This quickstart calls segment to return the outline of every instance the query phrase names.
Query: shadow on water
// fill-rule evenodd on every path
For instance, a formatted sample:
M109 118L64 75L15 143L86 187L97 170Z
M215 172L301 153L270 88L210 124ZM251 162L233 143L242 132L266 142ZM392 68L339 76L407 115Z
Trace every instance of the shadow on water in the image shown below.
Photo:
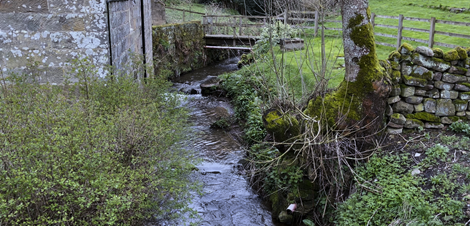
M239 171L240 162L244 157L246 149L228 133L220 129L211 128L210 125L222 116L233 114L233 110L227 99L214 97L205 97L201 95L200 84L206 80L226 72L237 70L238 58L232 58L218 64L190 72L174 80L174 88L188 94L184 106L189 109L191 125L190 138L185 144L186 148L194 150L203 161L196 167L200 170L194 172L192 177L202 183L202 195L194 194L193 203L189 206L197 211L200 217L200 225L214 226L269 225L278 225L273 222L270 212L261 199L251 188L246 179Z

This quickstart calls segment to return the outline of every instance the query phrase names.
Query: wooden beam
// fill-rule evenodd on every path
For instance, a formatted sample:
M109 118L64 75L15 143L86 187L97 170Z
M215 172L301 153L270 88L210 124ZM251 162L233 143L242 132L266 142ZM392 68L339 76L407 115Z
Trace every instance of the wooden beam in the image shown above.
M252 48L250 47L241 47L225 46L204 46L205 49L222 49L237 50L241 50L252 51Z

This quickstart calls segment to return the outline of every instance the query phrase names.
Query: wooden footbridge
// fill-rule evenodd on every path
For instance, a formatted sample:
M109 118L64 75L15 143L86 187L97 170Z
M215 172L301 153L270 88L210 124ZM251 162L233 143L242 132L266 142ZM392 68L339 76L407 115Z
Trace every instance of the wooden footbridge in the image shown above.
M299 28L314 28L316 31L318 27L318 20L314 19L319 17L317 12L310 12L290 11L281 15L270 17L264 16L214 15L203 15L203 24L206 44L205 48L216 49L248 50L253 49L251 48L260 37L262 32L262 28L276 21L281 21L292 25ZM288 17L294 13L310 16L311 18ZM305 23L314 23L314 26L305 26ZM302 26L298 23L301 22Z

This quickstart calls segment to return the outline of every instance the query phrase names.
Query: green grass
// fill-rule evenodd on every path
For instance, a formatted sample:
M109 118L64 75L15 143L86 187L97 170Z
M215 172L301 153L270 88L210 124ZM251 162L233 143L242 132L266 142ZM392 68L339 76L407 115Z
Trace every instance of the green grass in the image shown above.
M175 23L179 23L183 22L183 13L182 11L166 8L165 11L165 17L166 21L170 24ZM174 8L183 9L201 13L206 13L206 6L202 4L197 4L193 3L191 4L184 4L172 6L170 7ZM194 14L186 12L185 15L185 21L202 21L202 17L203 15L198 14Z

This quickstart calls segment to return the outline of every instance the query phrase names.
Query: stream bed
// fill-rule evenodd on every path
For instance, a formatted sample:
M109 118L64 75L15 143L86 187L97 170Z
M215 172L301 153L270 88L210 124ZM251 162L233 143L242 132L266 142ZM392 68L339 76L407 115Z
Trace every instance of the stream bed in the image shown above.
M261 199L252 189L246 179L239 170L246 151L242 145L229 133L221 129L211 128L211 124L221 117L233 114L233 109L228 100L224 98L209 96L201 96L200 83L226 72L237 70L238 58L232 58L211 66L193 71L173 80L174 88L188 94L183 106L189 108L191 128L189 139L185 142L185 147L193 150L203 161L197 165L198 170L193 173L192 178L202 182L202 195L194 193L193 203L189 206L197 211L200 217L199 221L201 226L263 226L279 225L273 222L270 212Z

